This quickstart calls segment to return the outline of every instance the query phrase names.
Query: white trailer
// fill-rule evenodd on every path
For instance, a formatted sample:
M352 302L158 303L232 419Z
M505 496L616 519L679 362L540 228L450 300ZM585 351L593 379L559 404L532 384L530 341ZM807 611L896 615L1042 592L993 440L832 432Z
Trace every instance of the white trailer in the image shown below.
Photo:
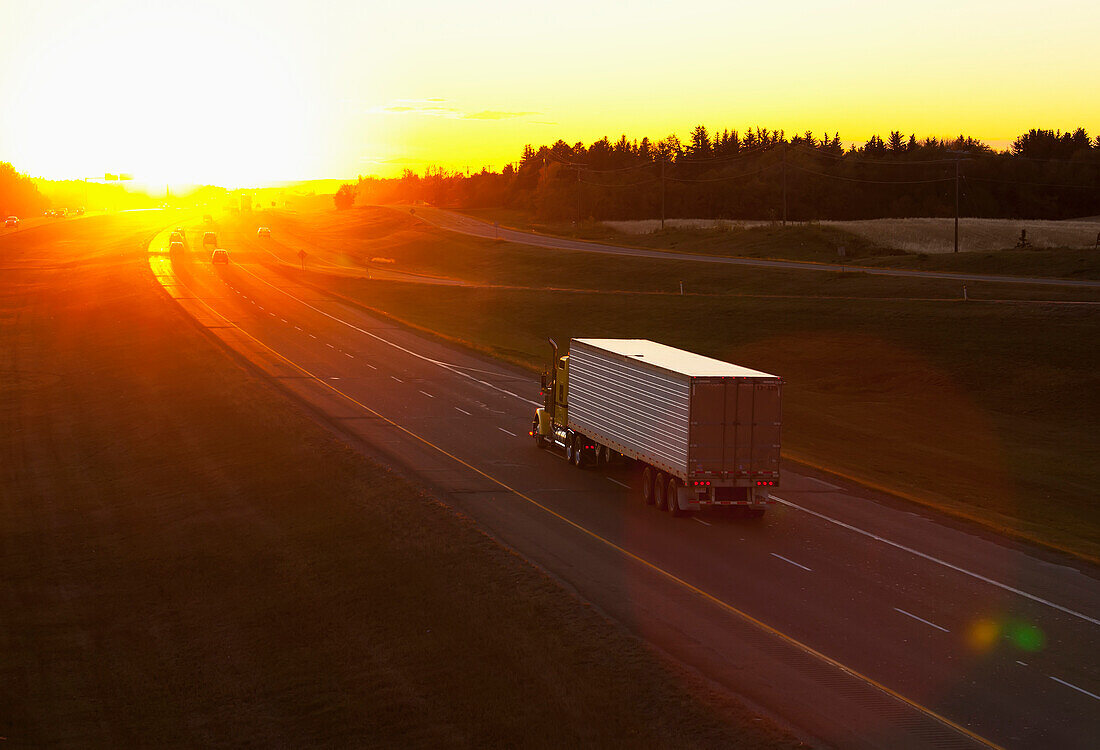
M779 481L782 380L777 376L641 339L573 339L567 356L555 357L553 372L544 377L545 406L538 409L532 431L539 446L559 445L576 466L592 465L624 456L640 464L640 491L644 500L676 515L709 506L742 506L758 516L772 501L769 492Z

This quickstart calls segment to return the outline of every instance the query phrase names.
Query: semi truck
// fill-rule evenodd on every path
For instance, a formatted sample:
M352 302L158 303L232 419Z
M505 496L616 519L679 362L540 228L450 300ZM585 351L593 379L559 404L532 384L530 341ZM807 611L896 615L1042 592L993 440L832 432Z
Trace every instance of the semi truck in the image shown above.
M761 516L773 500L770 493L779 483L782 378L644 339L571 339L568 353L559 357L557 344L551 338L552 360L541 380L543 403L536 411L530 433L539 449L560 448L572 464L580 468L628 460L638 467L638 489L644 502L677 516L716 506L733 506L752 516Z

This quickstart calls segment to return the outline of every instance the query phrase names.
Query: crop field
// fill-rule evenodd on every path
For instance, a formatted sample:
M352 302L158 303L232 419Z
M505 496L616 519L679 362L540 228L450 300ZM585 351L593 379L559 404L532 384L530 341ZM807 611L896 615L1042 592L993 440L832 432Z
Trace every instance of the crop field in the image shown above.
M1100 518L1093 489L1100 483L1100 406L1099 301L1095 291L984 283L970 284L970 300L962 301L957 282L738 268L721 270L681 261L659 261L548 251L450 234L412 223L386 224L395 220L377 209L360 211L360 229L344 234L336 250L349 262L374 256L382 245L398 267L470 280L468 286L442 287L334 276L308 271L298 277L408 323L536 369L544 365L547 337L645 337L781 375L786 379L784 455L895 490L899 494L999 529L1094 557L1100 554ZM324 215L294 220L328 226ZM685 280L686 295L678 294L678 281Z
M919 270L1083 279L1100 279L1100 250L1095 249L1100 221L1094 218L1071 222L1046 222L981 219L960 220L960 253L953 253L953 219L890 219L856 222L831 222L791 223L697 220L667 220L665 230L659 230L659 221L585 222L579 225L539 222L523 212L501 209L463 210L468 215L507 226L595 241L666 250L728 256L769 258ZM1016 248L1021 229L1027 229L1028 248Z
M1067 248L1072 249L1096 248L1100 229L1100 220L1061 221L961 218L959 222L960 250L970 252L991 252L1016 248L1023 229L1030 246L1039 249ZM950 218L894 218L856 221L823 221L810 223L833 228L858 236L878 247L912 253L951 253L954 248L954 220ZM669 219L664 223L670 228L720 232L764 226L774 226L776 222L691 219ZM604 225L627 235L651 234L660 230L660 220L604 221Z

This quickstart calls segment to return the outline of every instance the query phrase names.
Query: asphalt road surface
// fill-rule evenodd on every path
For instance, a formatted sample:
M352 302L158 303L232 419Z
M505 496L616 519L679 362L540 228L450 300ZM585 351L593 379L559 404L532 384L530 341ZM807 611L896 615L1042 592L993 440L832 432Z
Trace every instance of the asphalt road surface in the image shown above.
M415 476L499 539L654 646L824 743L846 747L1094 747L1100 731L1100 570L1020 545L787 468L782 474L777 505L760 521L714 512L676 519L640 502L631 468L576 470L555 453L537 449L527 434L539 392L533 374L417 334L314 288L292 281L253 234L221 231L221 244L230 249L231 264L214 266L199 248L169 257L166 232L152 240L148 262L156 279L200 324L310 407L314 414L363 450Z
M819 272L849 272L857 270L868 275L948 279L964 281L978 281L1072 287L1100 288L1100 281L1034 277L1023 277L944 272L919 271L823 263L720 256L685 252L674 252L605 244L522 231L499 226L460 213L427 206L413 206L414 216L441 229L478 237L500 239L515 243L560 250L709 263ZM410 207L390 206L394 210L407 211Z

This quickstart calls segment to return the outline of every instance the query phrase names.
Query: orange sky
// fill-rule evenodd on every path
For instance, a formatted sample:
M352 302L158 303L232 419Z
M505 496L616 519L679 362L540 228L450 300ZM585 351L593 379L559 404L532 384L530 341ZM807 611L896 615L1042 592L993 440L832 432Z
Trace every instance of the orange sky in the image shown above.
M629 136L687 135L693 126L838 131L847 143L897 129L920 136L969 134L1001 148L1028 127L1067 129L1082 126L1099 135L1100 3L1063 1L1039 10L1033 2L826 3L791 0L780 7L758 2L482 2L239 2L0 0L0 158L27 173L50 177L89 177L122 170L150 183L212 182L234 187L278 180L398 173L405 166L497 167L517 159L524 144Z

